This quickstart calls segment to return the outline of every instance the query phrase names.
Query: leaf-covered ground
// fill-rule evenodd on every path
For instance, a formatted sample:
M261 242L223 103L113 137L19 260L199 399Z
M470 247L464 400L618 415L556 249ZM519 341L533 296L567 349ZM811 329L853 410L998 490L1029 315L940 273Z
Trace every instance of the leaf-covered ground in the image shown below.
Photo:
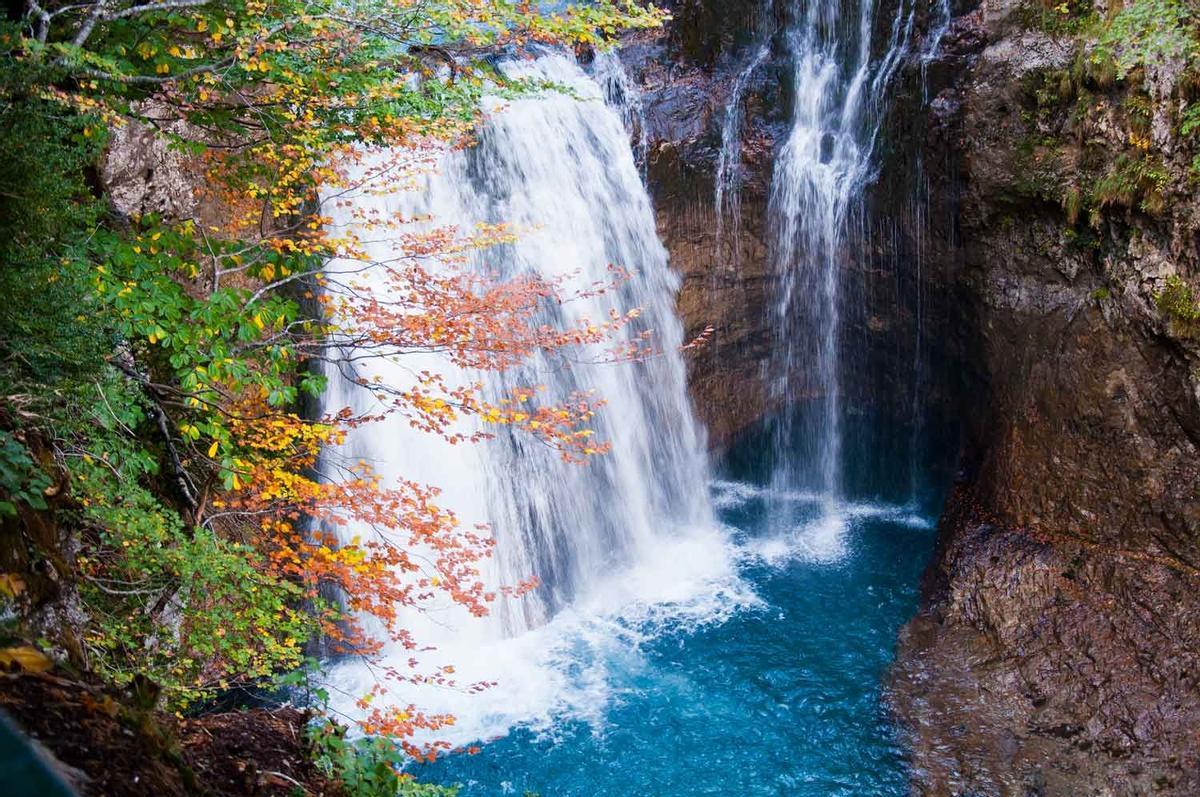
M0 708L55 758L61 775L86 797L181 797L185 795L308 795L330 797L342 793L320 776L307 755L304 728L308 716L293 708L260 709L213 714L191 719L134 708L143 697L136 692L115 693L98 686L51 673L0 675ZM25 794L20 783L8 783L16 795Z

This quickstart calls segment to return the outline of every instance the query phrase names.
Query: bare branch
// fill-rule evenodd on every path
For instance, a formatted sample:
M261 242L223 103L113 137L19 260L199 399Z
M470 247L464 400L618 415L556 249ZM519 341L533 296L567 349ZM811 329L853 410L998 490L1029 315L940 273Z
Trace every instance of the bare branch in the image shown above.
M216 71L232 65L235 59L230 57L220 61L198 67L173 75L162 76L140 75L118 75L93 69L82 70L81 74L88 77L122 83L128 85L163 85L197 75Z
M150 3L143 5L135 5L114 13L107 14L104 18L108 21L120 19L151 12L200 7L206 5L210 0L163 0L162 2Z
M80 25L72 44L77 47L81 47L86 41L90 35L96 24L102 18L107 7L107 0L100 0L93 6L92 10Z
M36 19L34 34L37 41L42 44L45 44L48 36L51 15L38 4L37 0L27 0L27 16Z

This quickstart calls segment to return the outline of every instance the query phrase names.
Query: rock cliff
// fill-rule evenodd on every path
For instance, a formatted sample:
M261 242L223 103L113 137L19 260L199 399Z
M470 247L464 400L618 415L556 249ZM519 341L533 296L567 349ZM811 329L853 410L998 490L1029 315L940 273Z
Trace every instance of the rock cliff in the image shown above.
M690 354L690 384L698 413L718 450L774 409L765 386L769 376L776 276L772 265L769 203L774 162L792 119L792 69L783 37L788 8L784 2L683 0L673 4L674 19L666 29L625 41L619 55L640 93L647 183L655 203L660 236L670 252L672 267L683 277L678 307L689 338L712 326L712 342ZM845 326L847 349L857 353L853 367L844 373L846 401L910 424L917 409L922 416L950 400L952 392L941 388L954 380L934 376L950 361L946 330L958 323L944 283L922 278L913 263L927 243L914 226L926 226L925 199L918 186L922 175L903 167L888 171L886 184L864 203L862 218L847 242L846 262L854 273L846 290L856 297ZM876 14L876 45L887 41L896 7L889 1ZM907 140L899 146L883 137L896 153L912 151ZM925 395L920 408L913 407L917 389ZM793 394L803 396L808 388L799 384Z
M683 278L678 307L689 340L710 325L715 329L710 344L692 353L689 363L691 388L701 420L707 425L713 443L719 446L764 414L767 400L764 384L765 364L770 352L767 205L772 159L778 138L787 132L788 113L780 84L784 64L771 44L776 22L772 14L752 0L729 3L676 2L673 22L668 28L625 42L620 56L641 94L647 182L655 205L660 236L670 253L672 266ZM722 215L716 208L716 182L723 132L731 104L739 116L732 189ZM768 46L769 56L748 71L752 54L760 46ZM740 93L735 88L742 73L746 72Z
M1078 32L1039 24L1035 6L987 0L954 24L924 148L954 154L931 178L938 211L956 219L958 245L932 259L933 269L967 305L960 350L971 353L973 399L964 405L968 431L962 471L941 522L939 548L925 580L923 609L902 634L893 680L894 703L912 741L915 791L922 794L1121 795L1200 793L1200 460L1200 385L1193 285L1200 265L1193 143L1180 133L1179 113L1196 89L1169 66L1137 69L1124 76Z

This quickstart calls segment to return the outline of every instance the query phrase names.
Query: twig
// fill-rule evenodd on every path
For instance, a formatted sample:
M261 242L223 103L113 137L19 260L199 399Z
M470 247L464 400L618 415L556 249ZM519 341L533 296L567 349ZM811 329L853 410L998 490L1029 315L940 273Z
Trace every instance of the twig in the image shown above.
M167 415L161 406L148 378L137 372L133 367L131 362L122 362L119 357L108 358L110 363L128 377L142 386L144 394L150 399L148 410L151 417L155 422L163 439L175 480L182 496L190 509L195 510L198 504L195 495L195 489L187 472L183 466L171 435ZM129 357L128 352L124 356Z

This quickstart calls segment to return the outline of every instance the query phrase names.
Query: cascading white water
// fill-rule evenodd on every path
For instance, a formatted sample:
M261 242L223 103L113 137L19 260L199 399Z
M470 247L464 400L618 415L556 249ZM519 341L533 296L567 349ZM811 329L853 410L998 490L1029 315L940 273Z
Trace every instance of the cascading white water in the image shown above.
M568 327L581 319L604 320L612 309L641 308L640 329L650 329L663 354L635 364L565 363L539 354L507 373L460 373L439 355L408 355L360 364L358 376L403 388L423 368L446 375L450 383L484 381L487 393L498 398L518 386L544 385L550 399L593 388L606 403L596 423L597 437L612 442L612 451L583 465L565 464L554 450L528 437L504 432L481 444L452 446L395 418L354 433L334 455L373 463L385 480L399 477L433 484L445 490L442 503L456 512L463 524L488 523L497 543L486 577L493 587L536 576L542 586L521 600L500 600L489 618L470 618L454 610L404 618L416 639L437 649L416 656L425 667L454 663L461 683L497 680L498 686L476 697L453 690L395 690L389 699L459 716L459 731L439 736L466 741L502 732L513 724L543 720L560 711L585 712L603 690L603 651L637 634L629 617L684 610L693 600L708 602L698 615L717 615L711 601L736 581L707 494L708 475L703 435L692 416L681 355L682 331L673 306L677 283L656 234L654 217L620 117L602 101L600 88L569 58L548 54L533 61L510 61L502 67L507 74L565 85L570 91L489 104L476 146L443 154L434 173L422 177L416 190L354 196L353 210L424 218L469 229L479 222L513 224L520 232L517 242L477 253L472 266L501 277L532 273L583 287L611 280L610 263L630 270L633 276L615 291L563 304L544 322ZM333 378L325 401L328 408L372 409L373 393L346 379ZM374 675L360 662L340 663L330 681L347 700L368 690ZM398 647L384 656L399 664L414 654ZM369 251L382 261L393 255L386 241ZM349 211L342 210L334 223L355 226ZM594 661L579 672L579 659ZM346 538L362 531L345 527Z
M780 280L775 310L776 342L772 370L774 399L782 410L775 432L776 463L772 486L779 495L807 491L819 496L820 519L809 527L816 530L812 551L819 556L837 557L843 523L838 506L843 496L843 371L846 360L854 356L841 345L845 271L852 254L851 225L857 220L862 189L874 174L872 155L877 132L879 99L903 57L912 27L913 11L899 2L886 51L878 63L871 60L875 0L812 0L798 7L784 35L793 65L793 118L790 132L779 153L771 188L772 261ZM771 521L778 531L787 532L800 522L793 501L774 502ZM791 410L802 401L808 405L796 421Z
M939 55L942 40L949 30L953 16L949 0L933 0L936 4L936 20L933 27L928 33L921 53L922 67L926 66Z
M599 85L608 104L619 111L621 120L628 131L632 132L635 142L635 160L644 172L647 165L649 143L644 108L640 92L631 79L624 65L614 52L600 52L595 54L591 72L593 78Z
M728 226L732 236L733 262L729 265L736 268L739 255L740 211L740 173L742 136L741 129L743 120L742 103L743 96L751 79L758 68L764 63L770 52L769 43L764 41L757 46L738 74L732 86L721 130L721 143L715 171L714 211L716 218L716 235L718 248L724 241Z
M752 48L740 67L731 87L721 127L721 140L714 176L714 206L717 246L719 251L728 234L732 242L730 269L736 268L740 257L742 130L744 118L742 106L744 96L754 76L770 55L773 30L771 23L770 2L759 4L752 22L755 33Z

